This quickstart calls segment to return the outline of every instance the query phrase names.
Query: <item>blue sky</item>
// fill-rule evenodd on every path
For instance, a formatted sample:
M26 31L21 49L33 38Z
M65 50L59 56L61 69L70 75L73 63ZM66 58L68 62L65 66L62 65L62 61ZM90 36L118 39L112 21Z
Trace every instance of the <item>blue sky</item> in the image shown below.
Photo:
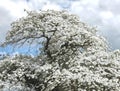
M106 38L110 44L111 48L114 49L120 49L120 0L1 0L0 5L0 43L4 41L5 35L10 28L10 23L15 20L21 17L26 15L26 12L25 14L24 9L31 10L46 10L48 9L61 10L65 9L74 14L76 14L80 16L80 20L81 20L88 23L93 26L97 26L100 34L106 37Z

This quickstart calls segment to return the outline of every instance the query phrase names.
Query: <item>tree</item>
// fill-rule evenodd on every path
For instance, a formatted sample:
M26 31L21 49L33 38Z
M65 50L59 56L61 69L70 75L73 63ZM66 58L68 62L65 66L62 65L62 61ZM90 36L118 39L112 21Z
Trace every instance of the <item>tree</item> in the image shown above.
M0 79L1 83L0 86L1 90L5 91L6 87L11 91L15 90L16 91L119 91L120 87L120 51L118 50L114 51L110 51L106 41L103 37L97 35L97 29L86 24L80 21L78 16L71 14L66 11L57 11L50 10L46 11L27 11L28 16L19 19L11 24L12 26L6 37L6 41L3 45L14 44L21 46L27 43L27 44L31 45L36 42L37 44L43 46L40 50L40 54L36 57L26 56L20 55L13 58L7 58L0 62Z

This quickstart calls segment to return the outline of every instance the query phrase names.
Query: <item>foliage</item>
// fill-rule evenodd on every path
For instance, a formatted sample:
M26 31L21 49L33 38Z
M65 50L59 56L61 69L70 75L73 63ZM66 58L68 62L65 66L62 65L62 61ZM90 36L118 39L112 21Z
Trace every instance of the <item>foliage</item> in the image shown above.
M37 57L25 56L20 55L12 58L7 58L0 62L0 79L1 83L0 85L1 91L6 91L6 86L11 91L15 90L16 91L119 91L120 87L120 51L118 50L111 52L108 47L105 39L97 34L97 28L91 27L84 23L80 21L78 16L69 13L65 11L57 11L49 10L47 11L38 11L40 12L33 11L27 12L28 16L19 19L11 24L12 26L6 37L6 41L3 45L14 44L21 46L27 43L27 44L31 45L35 43L35 42L39 45L44 46L40 49L41 53Z

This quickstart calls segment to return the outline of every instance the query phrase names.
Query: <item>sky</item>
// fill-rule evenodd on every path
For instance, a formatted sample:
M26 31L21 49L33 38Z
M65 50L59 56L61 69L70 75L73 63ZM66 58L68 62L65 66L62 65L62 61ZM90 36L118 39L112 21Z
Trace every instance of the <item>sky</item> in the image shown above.
M92 26L97 26L98 30L99 30L99 34L105 37L108 41L108 42L113 50L118 49L120 49L120 12L120 0L1 0L0 5L0 43L4 42L5 36L8 30L10 30L10 24L17 19L26 15L26 14L24 11L24 9L29 10L46 10L48 9L61 10L65 9L74 14L77 14L80 18L80 20L87 23Z

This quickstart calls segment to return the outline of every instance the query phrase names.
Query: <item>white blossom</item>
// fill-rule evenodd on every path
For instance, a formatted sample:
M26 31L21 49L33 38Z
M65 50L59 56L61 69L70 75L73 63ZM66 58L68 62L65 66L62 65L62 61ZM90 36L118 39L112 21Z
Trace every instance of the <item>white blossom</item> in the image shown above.
M120 91L120 50L112 51L109 50L106 40L104 38L97 34L97 29L86 24L80 21L78 16L71 14L66 11L57 11L50 10L46 11L38 11L40 12L32 11L27 11L28 16L19 19L11 24L11 29L8 33L6 37L6 41L3 45L12 44L25 44L28 40L30 45L35 41L38 40L38 45L42 45L41 52L37 57L28 56L24 56L19 54L13 57L6 58L0 62L0 91L5 91L9 89L9 91L14 91L12 90L19 91Z

